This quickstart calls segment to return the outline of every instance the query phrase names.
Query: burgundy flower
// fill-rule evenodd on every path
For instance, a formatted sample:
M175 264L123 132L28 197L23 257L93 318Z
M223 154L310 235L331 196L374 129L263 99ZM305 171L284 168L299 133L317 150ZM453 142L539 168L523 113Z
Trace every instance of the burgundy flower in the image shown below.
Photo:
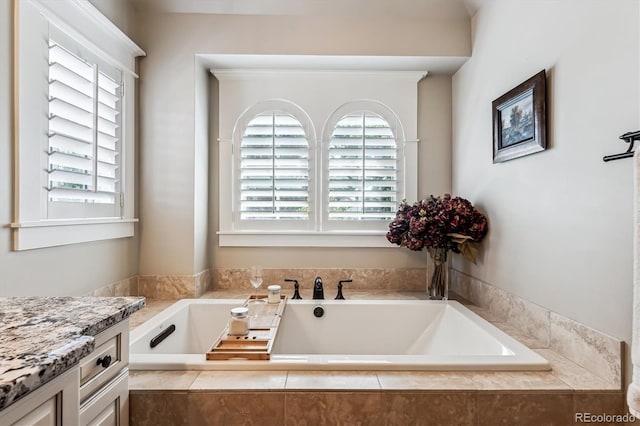
M406 247L418 252L424 248L443 248L457 253L461 253L461 248L464 244L480 242L487 234L488 226L486 217L474 208L468 200L460 197L453 197L449 194L445 194L441 197L430 196L424 200L418 201L410 205L403 201L400 205L395 218L389 225L389 230L386 236L391 243Z

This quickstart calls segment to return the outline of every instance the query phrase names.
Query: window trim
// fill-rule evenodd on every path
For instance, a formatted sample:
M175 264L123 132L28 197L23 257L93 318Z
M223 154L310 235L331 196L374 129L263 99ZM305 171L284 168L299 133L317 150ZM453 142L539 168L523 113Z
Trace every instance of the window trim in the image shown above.
M423 71L392 71L384 70L348 71L325 69L314 70L300 69L213 69L209 70L219 82L218 137L218 215L219 222L218 245L222 247L390 247L385 237L387 230L321 230L318 216L315 230L304 231L262 230L237 230L232 227L232 184L233 180L232 159L235 131L234 124L243 111L265 98L284 97L306 108L316 129L323 129L327 118L336 107L357 99L366 99L373 94L396 114L404 129L404 161L403 168L404 198L413 199L417 198L418 176L418 142L417 134L418 106L418 83L427 73ZM321 196L322 185L320 176L316 173L317 205ZM321 139L316 142L316 163L321 166L323 156L319 147ZM347 90L326 92L335 87L343 87ZM307 91L303 88L311 85L314 89Z
M118 28L87 1L49 2L45 0L17 0L14 9L15 34L14 41L14 176L14 220L11 224L14 250L23 250L134 236L134 211L134 104L135 58L146 54ZM43 82L33 78L34 73L45 72L40 49L38 38L47 38L49 24L64 33L108 64L121 70L126 88L122 101L122 130L121 165L122 195L119 202L123 206L119 217L64 220L51 220L46 217L46 197L43 192L46 185L42 166L47 162L46 150L42 149L43 144L48 144L45 129L46 113L41 103L42 93L48 93Z

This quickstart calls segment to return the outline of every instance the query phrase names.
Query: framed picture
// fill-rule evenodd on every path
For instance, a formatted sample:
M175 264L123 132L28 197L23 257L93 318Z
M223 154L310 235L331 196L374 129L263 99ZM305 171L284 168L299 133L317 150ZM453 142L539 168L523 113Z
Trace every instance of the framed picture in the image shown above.
M493 163L503 162L542 151L546 150L546 75L544 69L542 71L493 101L492 105L493 115Z

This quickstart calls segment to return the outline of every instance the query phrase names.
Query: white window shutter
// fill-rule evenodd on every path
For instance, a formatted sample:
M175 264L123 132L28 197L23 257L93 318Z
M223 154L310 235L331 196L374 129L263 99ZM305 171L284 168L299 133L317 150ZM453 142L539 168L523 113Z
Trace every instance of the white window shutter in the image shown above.
M328 220L333 221L389 221L394 217L398 201L398 179L397 146L394 134L388 122L376 113L363 112L348 115L342 118L335 127L329 145Z
M302 124L290 114L278 112L268 112L257 115L247 125L243 134L240 147L240 221L289 220L306 221L309 217L309 144Z
M48 198L50 218L67 217L116 217L119 200L119 167L118 156L120 140L121 83L101 70L99 64L90 62L72 53L54 40L49 40L49 131ZM79 204L101 204L96 208L78 208Z

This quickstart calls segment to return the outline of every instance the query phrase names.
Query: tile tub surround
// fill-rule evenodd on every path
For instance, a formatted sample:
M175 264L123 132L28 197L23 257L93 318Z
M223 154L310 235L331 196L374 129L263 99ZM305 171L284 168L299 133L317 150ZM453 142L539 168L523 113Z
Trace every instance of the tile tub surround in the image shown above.
M445 372L343 371L337 372L315 371L132 371L130 379L130 405L131 425L203 425L208 424L287 425L346 424L389 425L542 425L574 425L575 413L625 415L624 393L617 387L550 349L535 349L550 362L553 370L540 372ZM425 299L425 292L412 292L376 290L355 290L347 296L362 299L386 299L390 298ZM165 300L151 300L146 308L133 315L131 324L150 318L171 304ZM205 298L245 298L246 290L218 290L204 294ZM471 306L474 310L499 327L503 326L490 311Z
M623 392L597 390L589 391L572 389L565 383L548 375L537 373L364 372L264 371L185 371L165 371L161 372L130 372L130 423L138 425L204 425L208 424L303 425L333 424L400 425L573 425L576 412L618 415L626 415Z
M624 394L621 389L550 349L535 349L550 362L553 370L546 372L345 372L283 371L278 372L252 371L133 371L130 378L131 423L140 425L189 424L236 424L318 424L320 417L330 425L340 421L348 423L398 425L414 424L525 425L572 425L576 412L625 415ZM386 299L390 298L425 299L424 292L372 290L354 290L346 297L362 299ZM135 318L148 319L168 306L170 301L151 300L146 308L133 315L130 324L141 323ZM242 290L217 290L204 294L204 298L245 298L248 292ZM469 304L472 309L499 328L505 325L490 311ZM270 405L250 403L255 398L268 399ZM311 297L310 291L302 297Z
M123 320L144 306L145 299L137 297L121 297L111 298L89 297L1 297L0 302L0 410L52 379L77 363L94 349L94 336L111 326Z
M451 269L451 290L465 298L477 306L476 313L484 310L496 325L533 349L550 349L599 376L607 383L621 390L623 383L624 342L532 303L519 298L496 287L458 271Z
M304 269L264 269L264 276L263 287L272 284L280 284L285 291L293 290L293 283L284 282L285 278L299 280L301 290L311 289L316 277L321 277L324 285L325 297L334 298L338 282L345 279L352 279L353 281L344 285L344 290L381 290L426 291L427 268L399 268L371 269L345 268L332 268L322 269L306 268ZM214 290L251 290L252 288L249 282L249 269L229 268L211 269L212 281Z

